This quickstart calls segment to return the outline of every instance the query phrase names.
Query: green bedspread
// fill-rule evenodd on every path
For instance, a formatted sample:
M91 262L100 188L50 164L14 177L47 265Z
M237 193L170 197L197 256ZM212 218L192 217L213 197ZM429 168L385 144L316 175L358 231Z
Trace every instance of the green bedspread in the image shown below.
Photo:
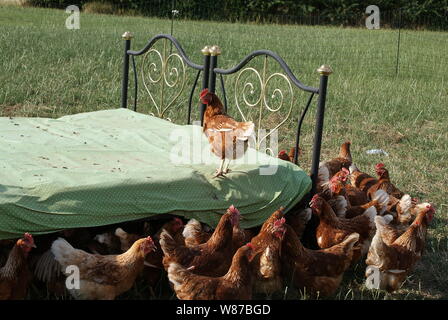
M0 118L0 239L20 237L25 231L38 235L68 228L98 226L139 219L159 214L169 213L197 219L214 227L229 205L234 204L243 214L242 227L250 227L262 224L269 215L281 206L289 208L298 202L310 189L311 181L307 174L299 167L249 148L244 158L232 163L230 167L232 171L224 178L212 178L220 160L210 152L209 144L198 125L180 126L161 119L124 109L115 109L67 116L57 119L35 118ZM266 174L273 169L275 174Z

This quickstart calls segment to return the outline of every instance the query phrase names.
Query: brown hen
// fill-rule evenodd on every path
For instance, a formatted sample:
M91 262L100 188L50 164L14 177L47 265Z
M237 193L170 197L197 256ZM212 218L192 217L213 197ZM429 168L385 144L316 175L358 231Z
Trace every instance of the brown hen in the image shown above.
M215 176L222 176L228 172L228 168L230 161L242 157L247 150L249 138L254 132L254 122L238 122L231 117L225 114L224 107L219 99L215 94L208 91L208 89L204 89L200 95L201 102L206 105L204 119L203 130L209 141L211 147L211 151L221 159L221 164ZM225 169L224 168L225 159L229 159L229 161Z
M322 249L331 247L341 242L349 235L353 233L357 233L360 235L359 240L355 248L352 262L356 262L359 258L367 253L370 245L370 243L375 231L374 219L377 213L375 207L371 207L362 215L349 219L337 217L329 204L317 194L311 200L310 205L313 210L313 213L317 215L319 219L319 224L316 231L317 242L320 248Z
M366 273L367 278L376 269L380 271L380 285L379 289L385 289L389 291L397 290L415 264L421 257L423 253L426 239L427 228L433 217L435 211L431 204L427 203L418 204L416 208L418 212L415 220L404 233L400 234L397 230L388 226L388 224L393 218L376 216L375 221L377 230L371 244L366 262L368 266Z
M405 194L398 189L390 180L389 172L388 171L383 163L378 163L375 167L375 171L378 177L378 180L379 188L385 191L390 195L398 199L401 199Z
M250 260L253 254L252 244L248 244L238 249L232 259L231 265L226 274L220 277L211 277L194 274L195 267L194 265L187 269L187 268L175 262L171 261L167 269L169 279L178 298L182 300L248 300L252 298L252 284L253 278L250 266Z
M210 238L207 242L194 247L187 247L186 245L177 243L165 230L160 234L160 244L164 254L163 260L163 264L166 270L172 261L186 267L195 266L194 273L207 276L212 276L216 277L223 276L229 269L234 251L232 244L232 239L233 227L240 218L237 212L229 209L221 218L215 230Z
M336 173L340 171L344 168L348 169L352 163L352 158L350 150L350 146L351 144L348 140L341 145L340 150L338 157L335 158L328 161L322 162L319 165L319 167L325 166L329 171L329 178L333 177Z
M11 250L6 261L5 265L0 268L0 300L15 300L24 299L26 296L28 291L28 287L31 280L31 274L28 267L27 257L32 248L35 248L34 240L31 234L25 233L23 238L18 240Z
M80 276L79 289L75 287L69 290L73 297L77 299L97 300L112 300L117 296L131 288L135 280L143 269L144 265L145 257L150 251L155 250L155 246L151 237L138 239L127 252L119 255L97 255L88 253L82 250L73 248L65 239L60 238L53 242L51 247L51 251L61 266L62 272L66 272L68 266L76 266L79 271L78 275Z
M339 286L342 280L343 274L350 265L353 255L353 247L359 238L359 234L355 233L348 236L340 243L326 249L316 250L307 249L302 244L299 238L291 226L286 225L287 230L283 242L281 253L282 266L287 282L292 281L295 287L300 290L304 289L314 295L318 294L325 296L333 294Z
M270 295L277 291L281 290L283 286L283 279L281 275L281 269L280 254L282 239L286 230L285 225L285 219L283 216L283 207L276 211L266 220L257 236L253 237L251 241L258 253L253 259L252 263L255 276L254 283L254 291L258 293L263 293L267 295Z

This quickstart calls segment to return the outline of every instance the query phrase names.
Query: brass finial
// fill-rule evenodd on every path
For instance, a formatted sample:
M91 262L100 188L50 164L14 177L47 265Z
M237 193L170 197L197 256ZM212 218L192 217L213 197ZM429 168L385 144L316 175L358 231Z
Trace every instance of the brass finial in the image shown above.
M133 34L132 33L127 31L128 32L125 32L122 36L123 39L126 40L131 40L133 38Z
M333 73L333 71L330 66L326 65L323 65L317 69L317 72L322 75L326 75L327 76Z
M210 55L210 46L205 46L201 51L203 55Z
M221 50L219 46L215 45L214 45L210 48L210 52L211 56L217 56L221 54Z

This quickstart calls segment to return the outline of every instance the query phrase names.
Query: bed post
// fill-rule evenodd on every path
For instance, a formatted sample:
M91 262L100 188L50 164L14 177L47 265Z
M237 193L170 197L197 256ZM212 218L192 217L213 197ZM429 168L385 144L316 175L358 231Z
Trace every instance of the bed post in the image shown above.
M216 74L213 70L217 67L217 63L218 57L221 53L221 50L219 46L215 45L213 45L210 49L210 53L211 57L210 62L210 69L209 88L210 92L211 92L215 93L216 85Z
M323 65L316 70L320 75L319 95L318 100L314 142L313 151L311 173L312 185L311 194L312 197L316 192L318 172L319 167L322 136L324 120L325 107L327 86L328 80L328 76L332 73L332 69L328 65Z
M122 36L122 37L125 41L124 55L123 60L123 69L122 82L121 103L121 107L123 108L127 108L127 96L128 88L129 66L129 56L126 51L130 50L131 39L133 38L133 37L132 33L128 32L125 32Z
M205 46L201 51L204 56L204 63L203 68L204 66L203 73L202 90L209 87L209 81L210 61L210 48L209 46ZM201 104L200 109L200 114L201 126L203 126L203 120L206 107L206 105L205 104Z

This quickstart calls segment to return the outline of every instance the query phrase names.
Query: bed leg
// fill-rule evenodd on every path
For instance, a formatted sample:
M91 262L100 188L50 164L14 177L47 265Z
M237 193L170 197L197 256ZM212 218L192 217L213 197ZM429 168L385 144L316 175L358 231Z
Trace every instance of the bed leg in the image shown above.
M122 36L122 37L125 41L124 55L123 66L122 89L121 98L121 107L123 108L127 108L128 89L129 65L129 56L126 51L130 50L131 39L133 38L133 37L132 33L128 32L125 32Z
M319 95L318 100L317 113L315 131L311 172L312 186L310 196L312 196L316 193L318 172L320 159L321 146L323 129L325 108L327 85L328 81L328 77L332 72L331 67L323 65L317 69L320 75Z
M209 84L210 64L210 46L205 46L201 51L204 56L204 65L202 83L202 90L206 88L208 88ZM206 105L202 103L200 106L200 116L201 126L203 126L204 116Z

